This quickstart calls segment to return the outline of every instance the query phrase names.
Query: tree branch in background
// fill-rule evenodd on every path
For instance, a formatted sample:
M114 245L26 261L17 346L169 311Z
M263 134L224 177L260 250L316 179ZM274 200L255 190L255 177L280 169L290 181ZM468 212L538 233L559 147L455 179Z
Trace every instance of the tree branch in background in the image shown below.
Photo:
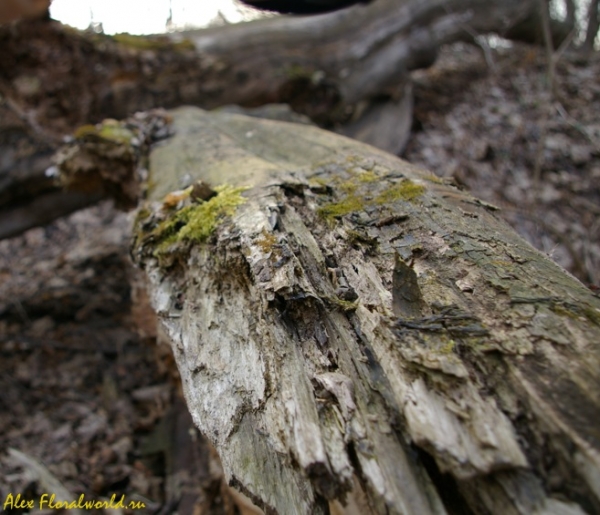
M55 140L84 124L95 123L107 117L123 119L137 111L189 104L211 109L232 103L252 107L275 102L288 104L321 125L331 127L392 152L400 152L408 136L413 115L409 71L431 65L441 44L472 39L474 34L493 32L503 34L533 13L538 0L445 0L378 1L313 18L272 18L238 25L153 37L118 35L113 37L87 32L78 32L54 22L24 21L0 28L0 93L5 106L14 104L23 115L18 130L29 138L19 153L14 153L14 122L0 118L0 151L7 157L0 165L0 214L20 205L27 188L20 186L35 176L41 190L51 186L41 167L20 175L30 160L47 154L52 148L43 138L50 133ZM49 222L61 210L34 219Z
M594 51L594 47L600 26L600 4L599 0L590 0L587 16L586 37L583 46L584 51L590 52Z

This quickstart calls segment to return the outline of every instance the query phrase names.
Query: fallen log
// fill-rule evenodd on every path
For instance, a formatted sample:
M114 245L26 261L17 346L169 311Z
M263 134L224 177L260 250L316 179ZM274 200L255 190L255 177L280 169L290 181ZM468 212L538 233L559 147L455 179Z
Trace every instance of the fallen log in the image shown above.
M175 135L154 147L149 158L151 188L147 204L139 210L134 229L132 255L147 274L153 305L171 342L192 419L218 449L228 481L269 513L298 514L326 513L334 503L366 499L360 513L397 513L421 515L430 513L577 514L600 511L600 437L597 421L600 417L600 300L588 289L518 236L493 214L496 209L446 184L432 174L367 145L307 126L183 108L172 111Z

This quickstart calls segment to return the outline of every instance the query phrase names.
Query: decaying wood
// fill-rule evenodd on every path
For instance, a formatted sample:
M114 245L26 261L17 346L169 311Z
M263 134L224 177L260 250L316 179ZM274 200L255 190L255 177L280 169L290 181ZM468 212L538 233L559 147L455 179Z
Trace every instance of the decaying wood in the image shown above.
M371 147L312 127L184 108L173 112L176 135L156 146L150 156L152 196L137 218L132 254L148 275L154 306L171 341L193 420L219 451L228 480L265 509L266 513L297 514L328 513L328 501L364 495L372 512L424 515L429 513L576 514L600 511L600 374L600 301L584 286L526 243L494 215L494 208L442 183L435 176ZM192 228L181 213L219 213L212 234L202 225ZM193 188L164 197L199 180L221 192L207 201L193 198ZM246 187L243 204L232 187Z

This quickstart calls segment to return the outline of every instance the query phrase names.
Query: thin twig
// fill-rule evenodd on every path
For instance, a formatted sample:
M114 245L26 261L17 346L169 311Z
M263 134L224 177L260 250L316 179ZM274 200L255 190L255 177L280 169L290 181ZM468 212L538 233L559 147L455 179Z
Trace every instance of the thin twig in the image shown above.
M546 0L539 0L541 12L542 26L546 55L548 70L549 93L547 101L543 106L543 117L540 125L540 134L537 146L533 176L534 188L535 193L539 193L539 186L541 178L541 172L544 160L543 154L548 130L548 122L556 91L555 70L555 62L553 56L554 51L553 47L550 24L550 19L548 9L548 4Z

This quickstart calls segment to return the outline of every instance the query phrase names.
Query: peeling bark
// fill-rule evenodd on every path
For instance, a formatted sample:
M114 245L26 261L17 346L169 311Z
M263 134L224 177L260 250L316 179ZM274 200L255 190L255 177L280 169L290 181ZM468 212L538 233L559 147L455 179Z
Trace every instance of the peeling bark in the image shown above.
M373 513L432 514L451 513L530 514L599 512L600 435L596 421L600 419L600 300L576 280L520 238L494 215L494 208L443 183L433 175L371 147L310 127L187 108L173 111L176 136L155 147L150 156L152 198L137 216L132 254L148 275L154 306L171 341L193 420L219 451L228 480L270 513L328 513L328 502L363 493ZM211 235L184 230L189 221L177 214L201 204L182 193L178 207L161 201L169 192L191 186L197 179L214 186L246 187L245 202L220 213ZM223 192L207 202L226 204Z

